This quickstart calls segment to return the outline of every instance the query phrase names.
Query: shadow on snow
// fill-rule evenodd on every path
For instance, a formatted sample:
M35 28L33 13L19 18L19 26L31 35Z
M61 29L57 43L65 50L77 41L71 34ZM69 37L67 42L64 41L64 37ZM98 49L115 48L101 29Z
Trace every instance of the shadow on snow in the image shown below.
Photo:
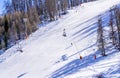
M94 59L94 57L95 53L96 55L100 55L101 53L98 51L94 52L91 54L87 56L83 57L83 59L82 60L78 59L75 59L70 62L59 69L52 73L52 74L51 78L59 78L67 76L71 74L73 74L79 71L81 70L79 69L87 68L85 67L91 66L91 65L101 61L107 58L110 58L108 56L112 57L114 53L115 55L116 51L114 48L113 51L109 52L107 52L107 56L106 57L102 57L102 55L101 56L97 56L97 59ZM90 46L85 49L82 50L68 57L68 59L73 56L80 52L81 52L95 45L96 44L94 44ZM114 73L118 72L120 70L116 70L112 72L111 73L111 74ZM92 71L96 72L95 69L92 69ZM104 67L102 66L101 66L102 68Z

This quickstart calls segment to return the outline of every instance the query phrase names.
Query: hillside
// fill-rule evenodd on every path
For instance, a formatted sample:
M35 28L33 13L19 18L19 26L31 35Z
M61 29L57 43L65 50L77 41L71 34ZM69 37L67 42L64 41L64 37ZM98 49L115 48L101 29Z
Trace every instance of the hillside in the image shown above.
M39 29L35 32L36 33L31 34L29 38L19 43L22 47L23 53L17 51L17 49L19 45L18 44L9 49L3 54L0 57L0 78L91 78L94 76L102 73L105 77L109 78L111 77L115 78L119 78L120 76L120 52L113 47L107 49L107 55L106 57L102 57L97 49L97 43L96 45L97 35L97 24L98 16L101 15L103 16L101 17L105 17L110 16L105 12L107 11L113 6L119 4L120 0L99 0L97 1L85 3L80 6L74 7L73 9L69 10L68 14L64 15L59 19L53 22L44 25L40 25ZM66 33L66 37L63 36L63 32L64 28ZM80 54L82 56L82 60L79 59ZM94 58L95 53L96 55L96 61Z

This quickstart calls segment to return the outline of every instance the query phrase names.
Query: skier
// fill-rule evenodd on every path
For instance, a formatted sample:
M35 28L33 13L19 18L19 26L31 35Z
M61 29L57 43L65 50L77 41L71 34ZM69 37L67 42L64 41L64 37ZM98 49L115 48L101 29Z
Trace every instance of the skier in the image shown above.
M82 60L82 56L80 54L80 60Z
M96 55L95 53L94 58L96 61Z
M63 36L66 37L67 36L64 28L63 30Z

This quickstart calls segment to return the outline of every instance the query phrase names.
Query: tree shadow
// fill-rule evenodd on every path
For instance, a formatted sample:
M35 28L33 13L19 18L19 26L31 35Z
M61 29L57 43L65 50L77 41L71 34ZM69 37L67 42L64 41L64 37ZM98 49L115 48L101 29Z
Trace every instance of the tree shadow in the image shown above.
M115 74L119 73L120 74L120 65L116 65L119 66L119 68L114 67L117 68L109 74ZM109 75L108 73L107 75Z
M102 26L105 27L109 25L109 18L110 20L109 15L110 15L109 11L107 11L102 13L101 14L94 17L90 19L89 19L75 27L76 28L83 25L87 23L89 24L90 21L90 24L92 20L93 22L93 23L86 27L74 33L71 37L74 37L71 39L74 39L78 37L86 34L89 33L89 34L80 39L83 39L89 35L95 33L93 32L97 31L97 21L94 20L100 17L102 17ZM82 33L81 34L81 32L82 32Z
M89 33L88 33L79 39L78 41L80 41L86 38L91 35L93 35L93 33L94 33L98 30L94 29L96 30L89 31ZM79 36L78 35L78 37L79 37Z
M96 45L97 44L93 44L89 46L88 47L83 49L83 50L77 52L67 57L69 58L77 54L79 54L79 53L84 51Z
M82 29L76 32L72 35L73 39L77 38L77 37L87 33L94 29L98 28L97 27L96 24L98 23L94 23L90 25L89 26ZM82 33L81 34L81 32L82 32Z
M101 73L103 74L103 76L111 78L114 77L112 78L116 78L120 77L120 68L120 64L116 64L111 66L113 67L111 68L110 68L105 72ZM119 74L118 76L115 74Z
M62 78L71 74L73 74L79 71L81 71L79 70L87 67L91 65L101 61L107 58L110 58L108 56L112 57L114 53L115 55L116 51L114 50L112 51L107 53L107 56L103 57L99 51L94 52L91 54L87 56L83 57L83 59L81 60L79 59L75 59L70 62L59 69L55 71L52 73L51 78ZM73 56L79 53L80 52L81 52L95 45L96 44L94 44L90 46L85 49L82 50L68 57L68 59ZM94 55L101 55L96 57L98 58L96 59L94 59ZM119 71L117 70L116 70L112 72L112 73L116 72L115 73ZM95 69L91 69L91 70L95 72Z
M98 17L99 16L96 16L92 18L87 20L73 28L74 29L78 27L87 23L88 22L89 22L94 19ZM83 28L83 30L84 30L84 29Z
M62 78L71 74L73 74L79 71L80 69L85 68L90 65L104 59L105 58L99 57L97 61L93 60L95 59L90 59L93 58L93 54L90 55L85 57L81 60L80 59L76 59L67 64L54 72L52 74L51 78ZM84 61L84 59L85 59L85 60Z
M21 78L23 76L27 74L28 73L22 73L24 74L19 74L21 75L17 76L17 78Z

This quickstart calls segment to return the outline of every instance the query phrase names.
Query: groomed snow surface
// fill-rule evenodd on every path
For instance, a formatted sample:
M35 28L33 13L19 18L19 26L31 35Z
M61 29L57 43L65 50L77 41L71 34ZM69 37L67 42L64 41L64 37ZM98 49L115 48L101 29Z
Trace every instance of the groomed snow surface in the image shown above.
M71 11L70 9L68 14L63 16L58 20L45 25L41 26L40 27L35 33L31 34L29 38L19 43L23 49L23 53L16 51L18 46L19 45L16 45L11 48L4 53L4 54L0 55L0 78L92 78L100 74L107 78L120 78L120 52L115 49L112 45L109 45L107 49L107 56L103 58L97 50L97 46L96 42L97 38L97 25L98 15L103 14L103 16L106 16L105 12L110 9L113 5L115 5L119 4L120 0L99 0L93 2L85 3L80 6L74 7ZM63 37L63 30L64 28L67 36L68 37ZM80 55L83 57L82 60L79 59ZM96 55L96 61L94 58L95 53Z

